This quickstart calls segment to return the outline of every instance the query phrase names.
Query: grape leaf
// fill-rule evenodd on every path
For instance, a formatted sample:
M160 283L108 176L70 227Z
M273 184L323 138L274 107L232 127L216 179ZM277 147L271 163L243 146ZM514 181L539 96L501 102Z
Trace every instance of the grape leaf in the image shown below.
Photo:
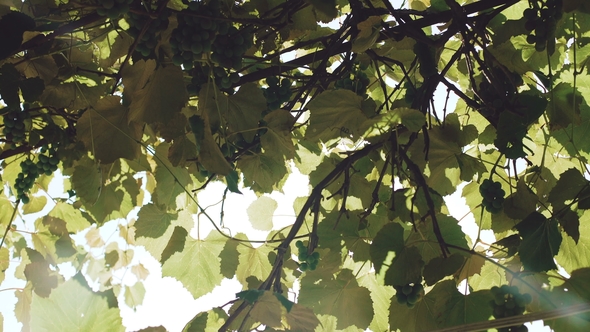
M315 141L319 140L326 142L331 139L339 137L343 134L357 137L364 132L362 125L366 118L361 109L362 98L351 91L344 89L325 91L317 96L307 105L310 111L310 123L306 131L306 138L311 141Z
M135 223L136 233L136 237L147 237L156 238L162 236L171 223L172 220L177 218L178 214L170 214L160 210L158 207L150 203L142 207L138 213L138 218Z
M274 212L278 208L278 203L273 199L269 197L265 196L258 197L258 199L251 203L247 210L248 217L254 229L267 231L272 229L273 225L272 220Z
M368 138L378 136L388 132L400 124L405 126L409 130L413 132L419 131L425 123L425 117L423 113L418 110L404 107L400 108L396 108L369 120L368 119L365 125L369 128L364 132L363 137Z
M248 83L241 86L239 91L234 95L229 97L228 112L228 122L231 130L236 133L240 133L246 142L251 143L255 136L259 121L262 117L262 112L266 107L267 103L262 91L256 84L248 84Z
M337 328L342 329L354 325L359 328L366 329L372 320L373 316L372 302L369 291L366 287L359 286L351 270L343 269L336 278L328 280L324 279L318 282L310 275L304 276L301 282L302 286L299 297L299 304L313 309L316 314L326 314L335 316L337 319ZM356 313L351 316L350 312Z
M250 311L251 318L267 326L274 327L280 327L281 323L282 309L283 307L277 298L271 291L265 291L256 301Z
M273 248L267 245L263 245L256 248L252 247L250 244L242 243L237 248L239 255L239 263L236 272L236 277L242 285L247 286L249 277L254 277L262 281L271 271L272 267L268 257Z
M433 309L437 314L439 327L449 327L482 321L486 321L492 314L492 307L488 304L493 298L489 290L473 292L468 295L464 295L458 292L455 282L450 280L446 280L439 283L430 291L429 295L437 298Z
M446 258L440 257L434 258L427 263L424 267L424 279L427 285L432 286L437 282L445 277L453 274L459 270L464 263L465 259L461 254L456 253Z
M187 230L183 227L179 226L175 226L172 234L168 243L164 249L161 256L160 263L164 263L171 255L177 252L182 252L187 238L188 234Z
M283 160L278 160L262 154L263 155L245 155L238 160L238 166L242 171L244 175L244 185L250 187L257 192L266 193L271 193L287 173L287 169Z
M566 206L566 200L572 200L577 197L582 190L588 185L588 181L582 175L578 169L570 168L561 174L555 185L549 194L548 201L553 205L555 209L560 209Z
M370 246L370 252L371 260L374 264L376 273L380 271L383 263L387 256L388 252L392 251L399 254L404 248L404 244L403 240L404 232L402 226L396 223L388 223L377 233Z
M295 303L290 311L287 313L286 318L287 323L292 331L310 331L314 330L320 323L317 317L312 310L296 303Z
M142 282L137 282L132 286L125 286L125 302L130 308L135 308L142 304L143 302L146 290Z
M262 148L266 151L280 152L280 154L284 155L286 159L292 159L295 154L295 149L292 138L291 129L295 121L294 117L287 111L279 109L271 112L264 117L264 121L268 129L260 138Z
M120 158L133 159L139 157L140 146L137 142L141 139L141 126L135 123L128 123L126 108L122 106L120 97L114 96L107 96L96 102L91 109L87 110L78 121L77 126L77 130L78 138L83 142L87 149L93 153L96 159L105 164L111 163Z
M227 240L216 232L212 232L205 240L196 240L192 238L187 238L183 251L174 253L162 266L162 272L163 276L170 276L175 278L184 284L188 291L196 298L204 295L212 291L216 286L220 285L223 278L220 272L220 254Z
M72 189L76 190L76 195L80 198L85 205L91 206L97 201L101 191L103 181L101 172L99 167L90 160L86 159L74 167L73 173L70 179L72 184Z
M411 283L419 283L422 279L422 269L424 265L424 262L417 247L405 247L400 253L396 255L386 272L384 280L385 285L398 286L402 286Z
M589 224L590 212L585 211L581 218L579 228L580 236L577 244L574 238L568 236L564 237L560 247L558 255L555 257L559 265L565 269L569 273L577 269L590 266L590 222Z
M217 331L221 327L228 317L226 312L219 308L214 308L209 311L199 313L192 319L188 322L182 331L185 332L213 332Z
M562 238L561 234L557 226L557 221L553 219L548 219L538 212L533 212L525 219L515 226L523 239L519 247L519 252L522 263L526 269L537 272L550 270L557 268L553 258L558 253Z
M107 302L107 299L93 292L88 288L78 282L76 278L72 278L54 290L48 298L33 296L31 308L31 329L34 331L100 331L124 331L125 329L122 324L119 309L110 307Z
M172 65L160 66L153 71L146 84L139 89L133 92L128 117L129 122L136 122L140 124L146 122L150 124L158 122L163 123L168 123L170 119L184 107L188 99L188 94L183 79L183 74L180 68Z

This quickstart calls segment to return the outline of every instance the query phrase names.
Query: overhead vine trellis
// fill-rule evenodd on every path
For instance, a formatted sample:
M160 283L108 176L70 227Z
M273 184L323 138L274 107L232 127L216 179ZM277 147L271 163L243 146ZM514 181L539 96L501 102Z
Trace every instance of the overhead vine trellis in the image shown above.
M195 1L87 0L74 2L5 1L0 4L0 94L2 105L0 224L5 228L0 254L1 280L10 264L18 265L15 277L26 280L26 287L14 290L18 301L14 314L25 330L94 330L97 318L104 323L98 330L124 331L117 297L133 308L141 304L145 291L143 284L148 272L143 265L132 262L134 246L142 246L161 263L163 275L177 278L196 299L212 291L225 278L236 278L244 288L225 306L200 313L186 324L185 330L406 331L506 329L521 331L526 320L541 319L555 331L589 331L590 236L587 126L590 116L587 103L590 6L578 0L488 0L484 1L412 0L404 7L387 0L303 0ZM297 214L292 224L280 230L261 222L276 203L262 195L281 189L294 166L310 180L310 195L293 203ZM268 230L268 239L249 239L223 227L227 195L238 195L245 187L261 196L249 213L255 228ZM476 221L477 237L469 238L449 211L442 197L454 193L463 182L462 194ZM212 215L196 198L214 182L225 183L219 219ZM103 240L98 229L111 219L125 219L138 206L137 220L122 221L117 227L126 247ZM205 238L192 238L193 214L209 220L217 229ZM64 176L66 195L47 198L48 186L58 168ZM130 287L112 278L117 269L128 269L139 280ZM59 263L70 262L77 274L65 282ZM48 210L32 226L22 216ZM485 244L480 234L491 229L497 241ZM86 245L76 244L71 234L85 233ZM286 294L298 283L300 290L295 298ZM436 90L446 92L445 100L434 100ZM92 291L88 283L99 283L99 292ZM145 193L152 195L149 204L142 204Z

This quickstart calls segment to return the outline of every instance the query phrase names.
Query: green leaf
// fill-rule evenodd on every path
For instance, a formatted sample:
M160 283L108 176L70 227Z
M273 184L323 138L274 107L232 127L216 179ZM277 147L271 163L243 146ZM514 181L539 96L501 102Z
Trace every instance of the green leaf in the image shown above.
M547 113L550 123L550 129L553 130L567 128L570 124L575 126L581 124L580 107L584 98L577 89L571 86L571 84L562 82L553 87L551 94L552 99L548 106Z
M258 124L262 117L262 111L266 108L267 103L262 91L255 83L248 83L241 86L239 91L234 95L229 97L228 112L228 121L230 129L235 133L240 133L246 142L250 143L256 135L255 129L258 129Z
M136 233L136 237L147 237L156 238L162 236L171 223L172 220L178 217L176 214L170 214L163 211L153 204L150 203L142 207L138 213L138 218L135 223Z
M78 282L76 278L72 278L53 290L48 298L33 296L31 308L31 329L34 331L109 331L124 331L125 329L122 324L119 309L110 307L109 306L106 298L98 294L94 293L88 288Z
M561 209L566 206L567 201L575 199L588 185L589 183L580 172L578 169L571 168L561 174L556 184L550 192L549 194L548 201L553 205L555 209Z
M377 136L388 132L400 124L405 126L409 130L413 132L419 131L425 123L425 117L423 113L418 110L405 107L396 108L367 121L368 128L363 135L366 138Z
M248 278L253 277L257 278L259 280L264 280L271 271L272 267L268 257L270 252L274 249L267 245L263 245L256 248L247 243L243 243L236 248L239 254L239 263L236 272L236 278L242 285L247 286L248 284Z
M389 309L389 321L391 330L399 330L404 332L409 331L428 331L438 329L437 318L437 313L433 310L437 297L429 292L425 296L421 301L417 302L414 308L408 308L406 304L400 305L393 297Z
M286 159L292 159L295 154L295 149L291 132L291 129L296 119L287 111L279 109L271 112L264 117L264 121L268 129L260 138L262 148L266 151L275 153L279 153L285 156Z
M585 211L581 218L579 228L579 239L577 243L571 236L564 237L560 247L558 255L555 257L559 265L565 269L569 273L577 269L590 266L590 212Z
M125 286L125 302L130 308L135 308L142 304L146 291L143 282L137 282L132 286Z
M366 329L372 320L374 314L369 289L359 286L351 270L343 269L335 279L324 279L317 282L311 274L305 275L301 281L301 290L299 296L299 304L312 308L316 314L327 314L337 317L337 329L343 329L353 325L361 329ZM353 315L349 314L352 312L356 313Z
M188 94L184 83L182 70L178 66L169 65L165 67L161 66L153 71L147 82L143 86L139 84L131 97L131 101L128 118L129 122L146 123L167 123L172 116L183 108L188 100Z
M186 168L180 167L173 167L166 159L168 158L156 158L157 165L155 171L156 188L153 194L153 200L156 205L163 206L169 209L177 209L176 199L181 193L185 193L185 188L187 188L192 181ZM156 155L163 156L167 156L169 146L166 144L160 144L156 149Z
M437 282L445 277L453 274L459 270L464 263L465 259L461 254L456 253L446 258L437 257L429 261L424 267L424 279L427 285L432 286Z
M29 196L30 198L30 202L26 204L23 205L23 213L26 214L36 213L42 211L46 205L47 204L47 200L46 196Z
M182 282L189 292L196 298L200 297L212 291L216 286L220 285L223 278L220 272L220 254L227 240L216 232L212 232L205 240L196 240L192 238L187 238L183 251L174 253L162 266L162 275L173 277Z
M238 187L239 177L237 171L233 170L224 178L226 179L227 187L230 192L241 194L241 192Z
M120 158L124 158L132 160L138 157L140 152L140 146L138 143L141 137L141 126L135 123L128 123L127 110L121 103L120 97L114 96L106 96L95 103L92 108L86 111L78 121L76 130L78 139L82 141L88 150L94 154L95 158L105 165L113 162Z
M264 290L252 289L248 290L247 290L236 293L236 297L245 301L249 303L249 304L253 304L258 301L258 300L265 292Z
M179 226L175 226L172 234L168 243L164 249L161 256L160 263L164 263L171 255L177 252L181 252L183 251L188 234L187 230L183 227Z
M557 221L552 219L548 219L538 212L533 212L521 222L515 226L523 239L519 247L519 251L520 257L525 269L536 272L545 271L558 268L554 262L553 257L558 253L560 245L562 241L562 237L557 226Z
M407 247L396 255L386 272L384 280L385 285L398 286L403 286L410 283L420 283L422 279L422 269L424 265L424 262L417 247Z
M289 326L292 331L314 331L319 324L320 326L320 322L317 317L312 310L296 303L292 307L288 312L286 316L286 320Z
M0 248L0 283L4 282L5 276L5 271L8 269L9 265L9 250L6 248Z
M250 204L250 205L247 209L248 218L254 229L266 231L271 230L273 226L273 222L272 222L274 211L278 208L278 203L273 199L269 197L265 196L261 196L256 200Z
M367 118L363 113L361 107L362 98L353 92L345 89L325 91L311 100L307 105L310 111L310 123L306 131L306 139L312 141L320 140L326 142L342 135L358 137L364 132L363 124Z
M282 314L281 310L282 306L280 302L276 296L270 291L264 291L263 293L253 305L252 309L250 311L250 317L255 320L267 326L274 327L281 327L281 318Z
M48 215L54 217L67 221L66 227L70 233L75 233L85 229L90 226L89 218L88 215L75 208L71 205L64 202L58 202Z
M480 321L486 321L492 314L492 308L488 303L493 299L489 290L473 292L466 296L458 292L455 282L451 280L446 280L437 284L428 294L436 299L434 306L432 309L437 315L437 321L440 327L449 327L472 323Z
M182 331L185 332L216 332L224 324L228 317L226 312L219 308L214 308L207 312L202 312L197 315L190 321L187 324Z
M531 191L526 184L523 178L520 178L517 184L517 190L507 197L506 198L503 204L504 212L507 216L513 219L522 219L526 218L529 214L535 211L537 202L538 201L537 196L533 193Z
M74 167L74 171L70 179L71 181L72 187L76 192L76 196L80 197L80 198L85 205L92 206L98 199L101 192L103 180L99 165L95 165L90 159L84 159L83 163L78 164Z
M283 160L274 159L263 154L261 155L245 155L238 160L238 166L242 171L244 175L244 185L249 187L258 192L265 193L269 193L278 188L279 183L287 173L287 169Z
M388 223L377 233L370 246L370 252L371 260L374 264L376 273L380 271L383 263L388 255L388 252L392 251L398 254L404 249L404 244L403 240L404 234L404 229L397 223Z

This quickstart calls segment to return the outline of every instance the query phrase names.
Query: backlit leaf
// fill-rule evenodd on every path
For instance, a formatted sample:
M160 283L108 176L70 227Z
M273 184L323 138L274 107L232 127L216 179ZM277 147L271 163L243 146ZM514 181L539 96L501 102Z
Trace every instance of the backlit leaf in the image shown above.
M170 276L175 278L184 284L188 291L196 298L211 292L216 286L220 284L223 277L220 272L220 254L227 240L216 232L212 232L208 237L202 240L187 238L183 251L174 253L163 265L161 273L165 276Z
M254 228L260 230L271 230L273 226L272 220L274 212L278 208L278 203L273 199L269 197L265 196L261 196L248 207L247 211L249 220Z
M121 320L120 313L118 308L110 308L105 297L99 295L79 283L75 278L71 278L54 290L48 298L33 296L31 308L31 329L34 331L54 331L58 330L63 331L124 331Z

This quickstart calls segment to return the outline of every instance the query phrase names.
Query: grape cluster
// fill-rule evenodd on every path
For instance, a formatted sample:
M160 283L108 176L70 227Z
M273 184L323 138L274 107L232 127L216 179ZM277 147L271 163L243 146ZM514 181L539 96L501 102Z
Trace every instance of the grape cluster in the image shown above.
M298 260L300 261L299 265L299 269L303 272L310 270L312 271L316 269L320 256L319 252L313 252L310 256L308 253L308 248L304 245L302 241L296 241L296 245L299 251L298 254Z
M493 213L497 213L501 211L503 206L505 191L501 188L501 184L499 182L495 182L489 179L484 179L479 188L479 191L482 197L483 197L482 204L488 212Z
M424 296L424 286L420 283L414 283L401 286L394 286L396 292L396 296L397 302L401 305L405 304L408 308L412 308L420 301L421 301Z
M226 34L219 34L212 45L212 49L211 60L216 63L225 68L232 68L238 70L242 68L242 61L245 53L253 44L253 35L247 30L239 30L235 27L231 26Z
M289 101L291 97L292 93L291 88L291 80L287 78L283 78L279 83L279 78L275 76L271 76L266 79L266 83L268 87L263 89L263 94L267 101L268 109L273 110L280 108L282 104Z
M220 36L227 34L231 25L226 21L216 19L220 14L219 1L211 1L206 4L199 1L188 2L188 8L182 11L177 15L178 19L178 27L172 31L170 45L174 54L172 60L175 65L179 66L183 66L185 70L189 70L193 68L194 62L201 59L203 54L211 51L212 45L218 35Z
M130 26L130 28L126 31L134 38L138 38L141 32L148 23L147 29L137 43L134 54L134 58L147 58L154 55L154 50L158 42L160 36L160 32L166 29L168 25L168 19L169 13L167 10L163 10L156 18L150 18L147 13L141 15L134 13L129 13L126 19Z
M5 114L3 120L4 124L3 133L5 136L7 142L11 142L11 148L14 149L20 144L24 142L26 138L26 131L25 120L31 117L28 112L17 111L13 111Z
M494 296L494 300L490 301L490 304L493 308L493 315L495 319L514 316L523 314L525 310L525 306L531 302L532 298L530 294L520 294L517 287L513 286L503 285L500 287L495 286L491 288L492 295ZM527 332L528 328L524 325L498 328L498 332Z
M515 73L508 73L504 70L495 66L491 72L491 78L494 82L494 84L490 83L487 79L483 79L479 84L477 95L485 105L480 110L483 116L490 117L498 116L504 109L512 107L508 104L517 93L517 88L524 84L521 76Z
M525 29L531 33L527 37L527 42L530 44L535 44L535 49L540 52L546 50L550 56L554 53L556 44L555 33L557 23L563 15L562 4L563 0L529 0L530 7L524 10L523 15L526 21Z
M367 75L362 71L355 68L349 74L335 82L335 87L337 88L350 90L361 96L365 96L370 81Z
M191 77L192 75L191 81L187 86L188 95L197 95L203 85L209 81L210 73L213 73L215 83L221 90L229 93L233 93L232 85L239 81L240 77L236 72L232 72L220 67L211 67L207 65L196 64L196 66L190 71Z
M26 159L20 163L21 171L17 176L15 183L15 187L17 191L17 199L19 199L26 205L29 201L28 193L39 176L43 174L50 175L58 168L59 159L57 155L57 151L53 148L42 147L40 155L39 153L37 163L30 159Z
M105 16L111 19L116 19L121 16L129 12L130 5L134 0L98 0L99 9L97 7L97 13L101 16Z

